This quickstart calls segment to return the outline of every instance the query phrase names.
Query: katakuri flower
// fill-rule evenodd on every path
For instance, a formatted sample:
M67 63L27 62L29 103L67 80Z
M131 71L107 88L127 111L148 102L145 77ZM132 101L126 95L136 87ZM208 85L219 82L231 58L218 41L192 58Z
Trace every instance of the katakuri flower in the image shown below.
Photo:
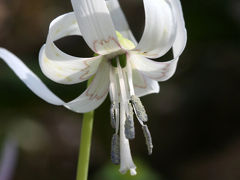
M105 100L109 91L111 102L111 123L115 131L112 140L112 147L111 156L113 163L120 164L120 172L125 173L129 170L132 175L136 175L136 167L132 159L130 150L129 141L135 137L134 126L134 111L138 121L142 126L149 154L151 154L153 146L151 136L146 123L148 119L146 112L139 98L145 95L159 92L159 87L158 82L167 80L174 74L179 57L185 48L187 36L182 11L181 5L179 0L143 0L145 12L145 28L142 37L138 43L136 41L130 29L123 13L120 7L118 0L72 0L72 3L74 12L68 13L58 17L51 22L46 43L40 50L39 59L40 66L44 74L50 79L58 83L65 84L76 84L87 80L93 77L92 83L80 96L70 102L66 103L49 90L36 75L31 72L17 57L8 51L2 48L0 50L0 56L13 70L28 87L37 95L49 103L57 105L62 105L73 111L80 113L88 112L97 108ZM53 42L63 37L72 35L78 35L83 37L87 44L97 56L90 58L80 58L69 55L60 50ZM167 53L172 47L174 59L166 62L156 62L150 59L155 59L160 57Z

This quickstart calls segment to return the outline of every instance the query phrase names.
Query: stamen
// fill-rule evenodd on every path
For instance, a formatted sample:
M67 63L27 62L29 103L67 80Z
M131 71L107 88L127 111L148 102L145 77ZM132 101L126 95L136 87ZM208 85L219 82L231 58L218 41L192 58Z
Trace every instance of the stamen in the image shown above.
M116 71L114 67L112 67L111 66L109 75L110 83L109 88L111 101L114 102L118 102L118 90L116 80Z
M148 150L148 154L151 155L152 153L153 146L152 142L152 138L149 130L147 125L143 125L142 127L143 131L146 141L147 148Z
M125 102L127 99L126 88L123 75L122 68L120 66L119 59L118 57L117 65L118 63L118 68L117 69L119 78L120 88L121 93L122 97L122 98Z
M140 120L144 122L147 122L148 119L145 109L140 100L137 96L133 95L132 97L131 95L131 101L133 105L135 113L139 121Z
M120 140L118 134L114 134L112 138L111 149L111 157L112 163L117 165L120 164Z
M125 134L125 130L126 114L129 114L128 104L128 100L127 95L126 86L123 74L123 70L121 66L119 61L119 57L117 57L117 68L116 68L118 75L118 80L120 92L120 104L119 102L120 108L117 108L118 110L116 125L118 125L119 123L120 129L120 155L120 167L119 171L122 173L126 173L129 169L132 176L136 174L136 167L134 163L133 162L131 154L129 142ZM115 155L115 151L113 151L113 155ZM114 133L117 134L117 133L118 132ZM116 159L114 158L113 158L114 160Z
M127 100L130 99L130 92L129 94L130 90L128 82L127 75L127 74L125 70L126 69L122 69L123 76L126 89Z
M116 134L118 133L119 127L119 108L118 89L118 85L116 81L116 76L117 76L116 72L116 68L112 67L110 69L110 84L109 88L110 92L110 97L112 102L110 110L111 122L112 127L115 128Z
M128 103L128 106L129 112L127 116L127 118L125 122L125 134L126 138L130 140L135 138L135 131L133 117L133 109L130 103Z
M130 60L128 64L127 62L127 70L126 75L127 73L127 79L129 80L127 80L129 87L131 97L133 95L135 95L134 90L132 76L132 69Z
M111 125L114 130L116 127L116 111L115 113L116 107L115 103L114 101L111 105L110 109L110 113L111 119L110 117L111 121Z
M115 113L116 120L115 129L115 134L118 134L119 128L119 119L120 121L119 109L120 105L119 107L119 102L116 106Z

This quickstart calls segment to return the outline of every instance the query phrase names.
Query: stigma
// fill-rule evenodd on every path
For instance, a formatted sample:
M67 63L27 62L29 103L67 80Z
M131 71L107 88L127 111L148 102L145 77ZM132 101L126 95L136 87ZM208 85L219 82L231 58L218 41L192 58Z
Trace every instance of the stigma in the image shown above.
M129 170L131 175L135 175L137 174L135 165L132 158L130 149L129 140L134 140L135 136L134 116L136 116L137 121L142 127L143 132L148 151L148 154L151 154L153 148L151 135L149 130L146 124L148 117L145 109L139 97L135 96L134 87L132 79L132 66L130 61L127 61L126 54L115 56L110 62L111 63L110 74L110 83L109 88L111 103L110 111L111 121L111 126L114 128L115 132L112 138L111 149L111 159L114 164L120 164L120 172L124 174Z

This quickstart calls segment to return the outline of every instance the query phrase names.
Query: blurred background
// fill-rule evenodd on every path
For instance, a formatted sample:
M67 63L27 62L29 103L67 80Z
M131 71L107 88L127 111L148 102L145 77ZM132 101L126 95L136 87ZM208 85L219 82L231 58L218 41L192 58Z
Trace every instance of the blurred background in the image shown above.
M113 131L110 125L109 108L110 104L109 99L96 111L94 126L89 176L89 180L119 180L123 179L142 180L150 179L157 180L240 180L240 120L239 116L240 88L240 32L240 0L234 0L182 0L182 4L188 33L188 41L187 46L180 59L176 74L170 80L161 83L161 93L147 96L142 99L150 119L148 124L153 138L154 150L152 155L148 156L140 126L136 126L136 139L131 142L132 155L136 162L138 173L137 177L123 176L118 173L118 166L112 165L110 161L110 145ZM11 176L0 177L1 180L74 180L76 172L82 115L71 112L64 108L47 104L32 93L1 60L0 62L0 150L8 157L7 161L12 172ZM82 84L67 86L57 84L45 78L39 67L38 60L38 54L40 47L45 43L49 24L55 17L72 10L70 0L61 1L53 0L0 0L0 46L8 49L18 56L58 95L67 101L77 97L84 89L86 85ZM121 4L136 38L140 39L144 26L144 13L142 0L120 0ZM85 57L93 55L91 51L80 37L69 37L55 42L59 47L70 54ZM171 55L167 55L160 60L166 60ZM0 161L6 160L3 156Z

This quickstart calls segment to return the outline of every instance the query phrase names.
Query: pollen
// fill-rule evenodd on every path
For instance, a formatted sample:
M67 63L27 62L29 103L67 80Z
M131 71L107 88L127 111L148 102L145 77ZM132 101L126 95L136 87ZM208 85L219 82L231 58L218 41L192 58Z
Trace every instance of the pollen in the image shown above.
M147 147L148 151L148 154L151 155L152 153L153 146L152 142L152 138L149 130L147 125L143 125L142 127L143 133L145 137Z
M133 113L133 109L130 103L128 103L128 108L129 112L126 119L125 124L125 134L126 138L130 140L135 138L135 130L134 126Z
M116 134L114 134L112 138L112 142L111 147L112 145L111 150L111 157L112 163L117 165L120 164L120 140L118 135Z
M146 113L145 109L140 100L137 96L133 95L132 97L131 95L131 102L134 108L135 113L138 119L142 121L142 122L146 122L148 121L148 117Z

